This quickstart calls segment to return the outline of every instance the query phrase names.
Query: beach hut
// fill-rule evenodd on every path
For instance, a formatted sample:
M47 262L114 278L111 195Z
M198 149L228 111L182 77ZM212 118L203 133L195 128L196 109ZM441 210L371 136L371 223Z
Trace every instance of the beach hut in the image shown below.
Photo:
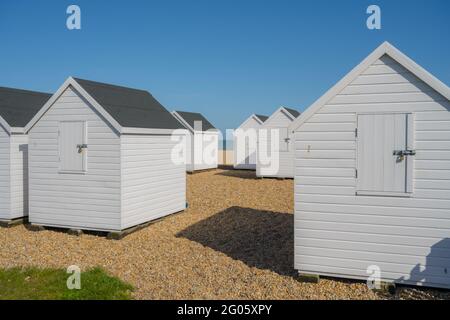
M261 177L294 178L293 165L293 146L291 142L292 137L288 129L291 124L301 113L291 108L280 107L259 127L258 136L256 176Z
M40 109L50 97L50 94L2 87L0 88L0 222L5 225L17 222L28 214L28 136L25 134L24 127Z
M234 169L241 169L256 170L257 137L258 130L261 125L268 119L268 116L253 114L243 122L235 131L233 145L233 149L234 163L233 165Z
M173 151L178 143L174 136L185 131L172 115L147 91L69 77L58 90L28 124L25 129L29 136L29 219L32 225L117 232L186 209L186 178L184 161L176 158Z
M301 274L330 276L365 280L369 277L383 281L446 288L450 287L450 91L448 87L389 43L384 43L372 53L303 113L289 128L295 132L295 267Z
M200 170L213 169L218 167L219 132L203 115L199 113L180 111L173 111L172 113L175 118L186 128L188 133L186 137L186 172L192 172Z

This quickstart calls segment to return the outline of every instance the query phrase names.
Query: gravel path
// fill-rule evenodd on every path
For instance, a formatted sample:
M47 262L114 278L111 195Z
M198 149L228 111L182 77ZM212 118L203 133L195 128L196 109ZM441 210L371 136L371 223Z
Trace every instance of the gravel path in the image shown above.
M64 268L74 264L84 269L95 266L101 266L111 273L132 284L135 288L134 297L138 299L371 299L390 298L411 299L450 298L449 291L424 290L404 288L394 297L378 295L367 289L365 283L339 280L321 279L319 284L300 283L295 278L296 273L293 269L293 180L255 179L253 172L216 170L188 176L188 199L190 206L185 212L168 217L119 241L108 240L103 237L93 235L71 236L63 232L51 231L32 232L21 226L8 229L0 228L0 267L27 266L54 267Z

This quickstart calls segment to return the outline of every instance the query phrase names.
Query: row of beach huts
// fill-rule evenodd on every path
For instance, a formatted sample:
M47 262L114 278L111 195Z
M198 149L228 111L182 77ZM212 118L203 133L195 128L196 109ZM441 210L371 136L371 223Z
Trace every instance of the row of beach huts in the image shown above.
M301 114L294 110L282 107L269 117L253 114L239 128L277 129L279 140L277 148L279 163L277 171L268 176L283 177L294 177L294 268L312 280L320 275L364 280L375 275L385 281L445 288L450 288L450 93L448 87L386 41ZM197 168L172 161L177 136L193 138L196 133L211 135L219 133L202 115L180 112L170 113L147 92L84 80L70 78L52 95L6 89L0 89L0 219L11 220L28 214L31 224L91 230L119 231L186 209L186 171L209 168L203 165ZM234 161L235 168L256 170L257 176L267 176L259 167L258 149L267 142L258 137L256 142L244 141L246 155ZM195 121L202 121L203 129L197 133Z

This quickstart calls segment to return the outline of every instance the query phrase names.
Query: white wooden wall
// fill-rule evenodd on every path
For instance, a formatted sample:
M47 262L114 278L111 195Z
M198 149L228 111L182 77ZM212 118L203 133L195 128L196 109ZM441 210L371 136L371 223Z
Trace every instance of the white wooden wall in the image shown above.
M11 159L10 166L11 183L10 187L11 199L11 219L22 217L28 215L28 135L18 134L13 134L11 137L11 146L10 155Z
M233 148L234 152L234 169L241 169L256 170L256 164L257 142L257 136L258 128L262 125L252 117L238 128L245 131L250 130L255 130L254 139L252 134L247 136L243 135L236 135L234 138ZM237 159L237 147L241 144L245 147L245 154L248 159ZM249 143L247 145L245 140ZM254 148L251 148L253 144Z
M191 151L193 154L193 166L190 167L194 169L192 171L200 170L213 169L218 167L218 132L194 132L192 140ZM207 160L201 155L205 153L212 154L212 161ZM202 140L203 141L200 145L196 139ZM206 150L213 150L210 152Z
M0 127L0 220L11 220L11 206L10 202L11 198L10 193L11 188L10 185L11 181L10 180L10 136L6 130L1 124Z
M186 205L186 176L184 163L177 164L172 161L171 154L176 142L172 141L170 135L121 135L122 179L122 229L126 228L184 210Z
M370 67L352 83L330 101L300 127L295 136L295 268L301 272L361 279L367 279L366 268L371 265L379 265L383 279L414 284L424 284L429 286L450 287L450 103L389 57L385 56ZM356 196L355 170L356 166L356 145L355 140L356 112L412 112L415 116L415 145L417 152L414 162L413 194L411 198L397 197Z
M292 137L288 147L287 151L278 151L279 167L275 174L266 174L261 171L263 166L257 157L256 175L260 177L264 176L269 177L294 178L294 170L293 163L294 151ZM275 116L271 117L262 125L261 125L260 129L281 129L286 130L293 120L287 116L284 112L278 112ZM270 134L268 131L267 139L262 138L262 136L258 134L258 146L265 144L266 146L270 146ZM267 148L270 150L270 147Z
M121 226L120 219L120 212L121 208L120 197L121 178L120 171L120 139L118 135L89 104L73 90L68 88L55 103L30 131L29 138L29 161L30 199L29 218L32 223L53 226L70 227L86 229L107 230L119 230ZM85 120L88 124L88 165L86 174L59 174L58 145L58 121Z

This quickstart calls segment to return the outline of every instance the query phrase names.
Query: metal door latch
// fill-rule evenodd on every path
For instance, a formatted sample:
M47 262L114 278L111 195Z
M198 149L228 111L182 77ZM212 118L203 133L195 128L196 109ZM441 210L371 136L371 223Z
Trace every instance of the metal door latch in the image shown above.
M87 149L88 147L88 145L86 144L79 144L77 145L78 151L78 153L80 153L84 150L82 149Z
M416 155L416 150L394 150L393 153L394 156L404 157L405 156L412 156Z

